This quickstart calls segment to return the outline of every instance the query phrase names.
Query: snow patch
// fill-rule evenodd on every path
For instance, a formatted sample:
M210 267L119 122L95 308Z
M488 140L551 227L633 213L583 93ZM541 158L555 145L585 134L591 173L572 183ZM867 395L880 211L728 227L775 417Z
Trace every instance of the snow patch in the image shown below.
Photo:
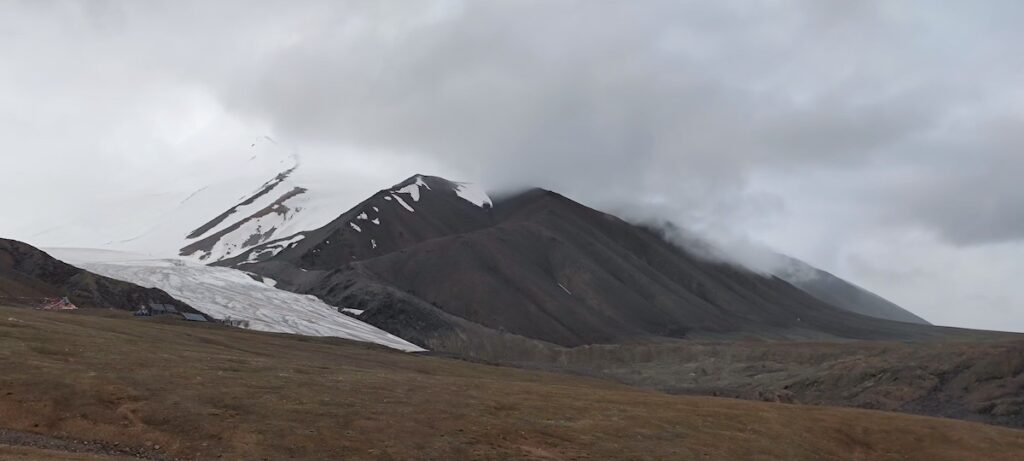
M458 196L470 202L479 207L492 206L492 201L486 192L482 189L471 183L455 183L455 191Z
M414 202L418 202L420 195L420 191L419 186L415 184L412 184L399 189L395 193L405 193L410 195Z
M364 212L363 212L358 215L357 216L356 218L360 220L367 220L368 218L367 214Z
M361 228L359 226L354 223L350 222L349 224L351 228L358 232L361 232Z
M370 221L376 225L380 225L380 221L379 218L374 218L374 219Z
M420 197L420 187L424 187L428 190L432 190L428 184L423 180L423 177L418 175L414 183L401 188L393 192L400 193L405 193L410 195L414 202L418 202Z
M393 196L397 202L398 201L404 208L410 212L415 212L415 210L409 205L400 197L396 195L393 195Z
M371 245L373 249L376 249L377 247L377 243L376 245L375 239L371 239Z
M274 241L269 242L263 247L249 253L247 259L242 263L251 263L259 261L264 255L274 256L281 251L287 248L292 248L305 238L305 234L297 234L290 237Z

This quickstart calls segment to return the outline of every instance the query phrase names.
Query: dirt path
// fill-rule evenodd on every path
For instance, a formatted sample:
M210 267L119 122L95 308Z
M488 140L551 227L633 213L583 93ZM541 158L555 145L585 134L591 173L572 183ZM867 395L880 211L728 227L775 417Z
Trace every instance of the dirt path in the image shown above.
M173 460L154 451L159 448L145 449L130 447L123 447L116 443L111 444L100 442L80 440L72 440L0 428L0 445L31 448L66 453L89 454L158 461L169 461Z

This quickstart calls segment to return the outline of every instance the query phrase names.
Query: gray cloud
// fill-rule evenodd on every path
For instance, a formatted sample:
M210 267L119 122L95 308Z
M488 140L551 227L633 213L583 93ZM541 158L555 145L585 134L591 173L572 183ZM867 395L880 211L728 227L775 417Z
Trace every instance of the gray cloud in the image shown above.
M530 184L552 188L591 205L639 219L669 218L738 249L766 244L844 274L872 280L889 295L923 303L924 297L908 295L862 258L878 251L864 243L924 234L930 243L911 248L947 255L944 263L978 264L980 248L1024 244L1024 196L1018 184L1024 161L1019 127L1024 117L1024 58L1015 45L1024 41L1024 4L1010 0L937 4L921 1L613 1L419 2L370 0L285 2L32 2L4 4L0 22L0 136L8 141L2 160L19 174L0 192L26 190L42 175L60 176L79 195L115 196L125 190L147 191L154 168L180 189L209 180L195 164L229 158L232 149L254 135L271 134L294 145L312 162L352 161L354 150L381 169L374 175L397 181L425 165L498 188ZM40 192L32 204L9 204L26 223L4 223L0 230L36 227L36 209L78 208L66 193ZM980 300L963 289L948 296ZM1024 294L1002 298L1024 304Z
M959 158L994 155L986 142L946 151L946 163L924 159L948 121L1004 97L1001 87L966 84L967 77L1009 83L1021 68L1018 60L976 49L990 45L981 35L995 18L983 7L969 14L923 15L909 2L782 2L710 6L696 2L521 2L499 3L470 2L450 7L397 12L393 8L335 9L282 46L258 57L225 80L220 92L233 111L264 119L291 137L421 153L473 172L489 184L526 183L545 185L610 207L623 197L672 197L682 210L712 204L706 214L723 206L707 196L748 199L741 194L748 172L759 169L850 168L870 161L883 170L887 161L918 160L922 179L936 175L962 189L989 189L989 176L946 169ZM984 215L985 231L965 232L960 223L977 217L978 209L946 209L936 217L911 199L898 213L905 221L926 221L957 242L1024 235L1019 220ZM942 41L936 36L956 20L959 28Z

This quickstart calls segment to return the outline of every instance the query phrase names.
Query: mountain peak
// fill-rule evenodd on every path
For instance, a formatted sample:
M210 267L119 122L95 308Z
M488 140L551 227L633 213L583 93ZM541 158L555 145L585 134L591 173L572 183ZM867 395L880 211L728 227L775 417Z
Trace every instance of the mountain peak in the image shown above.
M492 206L492 200L484 190L473 183L452 181L438 176L415 174L387 190L387 192L408 194L414 202L418 202L423 190L435 192L446 191L452 191L461 198L481 208L488 208Z

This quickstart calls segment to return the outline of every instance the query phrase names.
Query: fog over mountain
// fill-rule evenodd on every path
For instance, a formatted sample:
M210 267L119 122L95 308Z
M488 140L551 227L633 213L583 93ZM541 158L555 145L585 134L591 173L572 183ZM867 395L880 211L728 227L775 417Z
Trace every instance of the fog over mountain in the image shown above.
M1017 48L1024 38L1024 3L992 0L941 5L920 1L650 1L638 2L570 1L467 2L337 1L178 2L163 4L123 1L10 3L0 6L0 162L2 166L0 235L40 246L92 243L105 226L144 222L153 202L173 200L245 170L249 145L266 134L300 154L305 168L317 169L340 184L338 202L353 205L375 191L419 172L474 182L498 191L537 185L635 221L670 221L725 249L733 259L760 268L774 251L792 255L873 291L939 325L1024 331L1024 295L1013 282L1024 269L1024 197L1018 179L1024 168L1024 90L1024 57ZM72 227L60 241L47 229Z

